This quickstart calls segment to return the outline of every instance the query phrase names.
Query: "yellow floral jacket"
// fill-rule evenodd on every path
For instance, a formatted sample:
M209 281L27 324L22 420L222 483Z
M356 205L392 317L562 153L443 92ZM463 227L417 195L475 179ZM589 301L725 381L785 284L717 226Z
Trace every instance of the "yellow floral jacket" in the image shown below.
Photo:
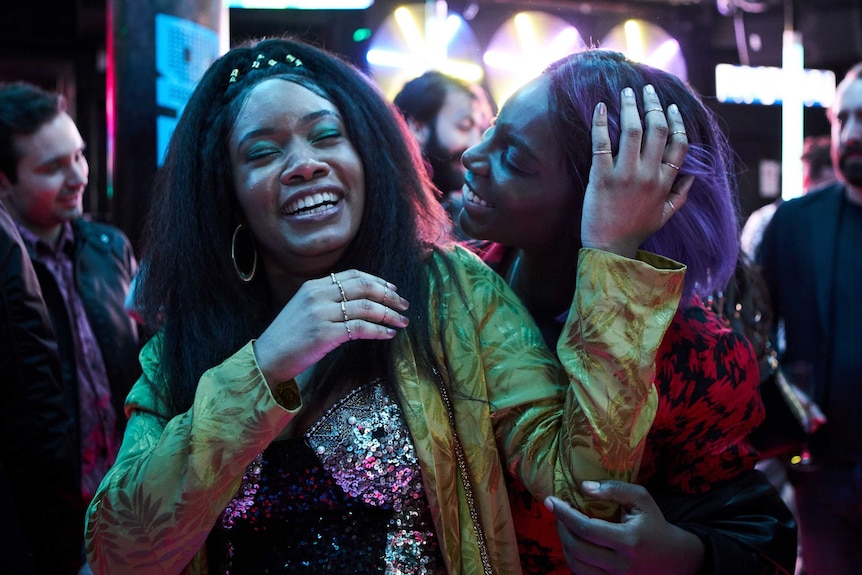
M592 513L608 515L612 510L596 502L585 501L577 488L581 480L607 478L633 481L658 401L652 383L655 353L678 304L684 271L677 263L640 252L638 261L584 248L579 255L578 288L558 349L564 368L544 344L535 324L508 286L471 253L458 248L431 258L443 280L432 286L429 309L438 364L446 366L456 428L468 462L472 493L495 574L521 573L504 478L504 464L540 499L553 493ZM191 410L169 420L167 407L151 388L160 357L157 336L140 352L143 374L125 401L129 421L117 461L103 481L88 510L86 533L88 561L95 574L207 574L205 541L212 526L237 489L248 464L271 443L302 406L296 383L276 399L257 365L251 342L201 377ZM401 407L420 461L425 489L449 574L482 574L480 552L453 447L453 433L436 382L417 371L411 347L403 337L398 350L399 386L405 403ZM450 278L456 273L461 289Z

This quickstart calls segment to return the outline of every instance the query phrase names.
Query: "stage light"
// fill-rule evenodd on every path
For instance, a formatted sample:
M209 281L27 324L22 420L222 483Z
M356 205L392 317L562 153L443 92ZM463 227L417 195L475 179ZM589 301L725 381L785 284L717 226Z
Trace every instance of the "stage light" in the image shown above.
M370 39L372 34L370 28L359 28L355 30L353 34L353 38L354 42L362 42L366 40Z
M223 0L225 7L230 8L269 9L306 9L310 10L321 9L365 9L370 7L374 2L374 0Z
M437 2L434 10L428 10L425 5L415 4L400 6L387 16L372 36L366 58L372 77L387 97L391 99L398 93L406 82L432 69L475 83L481 82L484 76L484 70L479 56L481 52L476 36L470 26L460 15L447 13L445 2Z
M571 53L583 49L585 45L578 30L563 19L541 11L527 11L516 14L505 22L493 35L483 58L487 72L488 87L496 103L501 106L516 89L537 76L551 63Z
M687 66L678 41L657 25L642 20L632 19L613 27L599 45L602 49L615 50L623 53L630 59L639 62L664 70L677 76L687 82Z

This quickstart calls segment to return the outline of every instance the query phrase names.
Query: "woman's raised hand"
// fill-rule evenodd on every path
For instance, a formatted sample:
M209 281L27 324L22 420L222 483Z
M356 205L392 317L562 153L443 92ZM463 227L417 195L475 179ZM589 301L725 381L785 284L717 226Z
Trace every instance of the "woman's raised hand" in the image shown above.
M410 321L402 314L410 304L397 293L396 286L376 276L356 270L348 270L330 274L326 277L305 282L255 343L254 348L258 363L269 383L290 380L319 361L327 354L341 345L353 340L368 339L384 340L395 337L397 329L406 327Z
M639 246L651 235L663 226L684 203L694 176L679 174L689 147L683 120L676 105L672 103L665 112L653 87L648 85L643 90L644 118L642 123L638 110L634 91L630 88L623 89L621 97L621 133L618 155L613 156L608 130L607 106L600 102L594 110L592 130L593 159L582 213L581 240L582 246L606 250L627 257L634 257Z

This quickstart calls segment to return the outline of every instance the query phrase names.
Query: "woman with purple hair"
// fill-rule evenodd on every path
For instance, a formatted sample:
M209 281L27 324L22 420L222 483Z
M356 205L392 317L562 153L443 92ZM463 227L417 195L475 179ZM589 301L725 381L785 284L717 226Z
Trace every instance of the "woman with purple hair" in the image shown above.
M723 288L734 274L739 248L732 151L714 116L679 78L605 50L586 50L556 62L507 101L481 143L467 150L462 160L467 170L460 224L468 235L488 242L477 245L477 251L509 283L536 320L548 345L562 356L572 344L559 337L576 285L574 254L586 246L582 239L590 236L587 201L612 202L611 194L585 195L588 182L597 189L632 188L650 179L677 178L666 206L674 217L639 247L687 265L683 297L656 356L656 382L660 406L648 437L636 485L617 481L584 482L584 492L598 500L620 504L619 523L589 517L556 498L548 498L544 507L517 484L509 486L525 573L729 573L791 573L795 562L796 526L788 510L764 476L753 468L758 456L747 437L765 416L758 388L758 366L751 344L707 308L709 295ZM632 157L622 136L625 114L637 104L645 133L663 129L669 145L662 160L634 162L628 171L619 168ZM612 146L597 151L591 126L596 115L607 126ZM667 159L670 146L687 137L688 153L680 166ZM620 211L620 227L642 208L635 203ZM617 180L601 176L613 164ZM667 122L659 121L668 103ZM631 280L620 273L620 286ZM556 517L560 539L553 531Z

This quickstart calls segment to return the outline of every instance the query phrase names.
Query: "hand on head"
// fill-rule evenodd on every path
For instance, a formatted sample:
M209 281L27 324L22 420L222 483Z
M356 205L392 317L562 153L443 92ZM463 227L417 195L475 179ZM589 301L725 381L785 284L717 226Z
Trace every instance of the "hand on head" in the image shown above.
M688 144L683 120L676 105L671 104L665 112L653 87L647 84L643 92L645 114L643 125L639 114L634 91L630 88L624 89L621 95L621 131L619 151L615 158L612 154L608 127L607 106L603 103L597 104L593 116L592 136L593 160L583 206L581 232L582 245L609 251L632 258L641 244L665 224L684 204L694 176L678 174L687 152Z

